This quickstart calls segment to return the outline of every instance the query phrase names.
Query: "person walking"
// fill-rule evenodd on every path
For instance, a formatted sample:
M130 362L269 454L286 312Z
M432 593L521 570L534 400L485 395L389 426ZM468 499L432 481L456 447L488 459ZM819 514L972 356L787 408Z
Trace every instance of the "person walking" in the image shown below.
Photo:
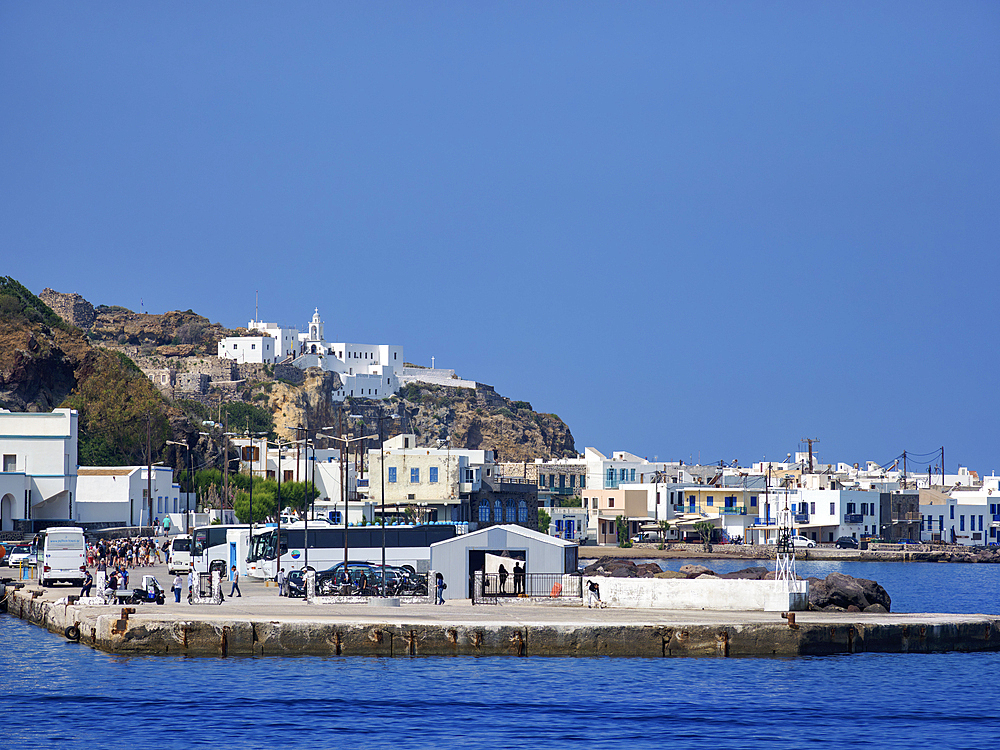
M282 567L279 571L276 578L278 586L279 592L279 596L282 597L286 596L286 580L285 569Z
M444 581L442 573L438 572L436 575L435 590L435 604L439 605L444 603L444 591L448 585Z
M80 596L83 597L90 597L93 583L93 578L90 572L85 566L81 566L81 568L84 572L84 576Z
M188 602L189 604L193 603L194 591L196 582L195 571L193 567L190 567L187 581L188 593Z
M232 568L232 586L231 590L230 597L236 596L241 598L241 592L239 586L239 573L235 565Z
M175 576L172 583L172 590L174 594L176 603L180 603L180 598L182 587L182 580L178 572Z

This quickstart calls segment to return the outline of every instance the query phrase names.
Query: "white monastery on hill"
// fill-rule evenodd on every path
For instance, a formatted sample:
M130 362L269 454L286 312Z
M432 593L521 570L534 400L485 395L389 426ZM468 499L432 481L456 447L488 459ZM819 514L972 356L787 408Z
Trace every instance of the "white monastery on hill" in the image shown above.
M317 307L305 333L293 328L283 328L273 323L251 320L247 326L248 330L259 332L259 336L229 337L219 342L218 357L240 362L271 364L284 362L300 368L319 367L324 370L338 373L343 386L333 394L334 401L341 401L348 397L385 399L399 390L399 376L403 368L403 347L394 345L376 345L326 342L324 326Z

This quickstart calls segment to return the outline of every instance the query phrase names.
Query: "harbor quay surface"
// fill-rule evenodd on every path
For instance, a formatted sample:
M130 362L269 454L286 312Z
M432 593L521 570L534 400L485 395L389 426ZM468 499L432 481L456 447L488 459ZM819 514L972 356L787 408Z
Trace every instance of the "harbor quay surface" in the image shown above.
M130 585L151 572L168 591L166 604L80 606L66 600L80 593L76 587L42 588L30 580L16 590L7 589L7 612L61 635L110 653L140 655L247 656L309 655L374 656L508 655L514 656L635 657L701 656L722 657L793 656L875 652L1000 651L1000 617L976 614L875 614L840 612L798 612L787 618L776 612L618 608L587 608L580 600L541 602L513 599L497 604L475 604L458 598L438 607L428 603L389 606L389 601L361 599L349 603L319 604L279 596L276 586L245 578L240 580L241 597L228 597L231 584L223 582L225 597L222 605L175 603L169 589L172 579L162 565L132 570ZM17 571L0 568L0 578L17 578Z

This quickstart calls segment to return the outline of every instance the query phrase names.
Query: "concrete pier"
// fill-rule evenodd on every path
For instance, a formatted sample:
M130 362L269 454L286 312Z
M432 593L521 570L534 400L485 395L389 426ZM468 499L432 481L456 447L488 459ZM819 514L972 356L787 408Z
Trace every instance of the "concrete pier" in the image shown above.
M278 598L273 590L258 584L254 593L216 605L148 604L127 606L83 606L66 601L71 589L44 590L30 585L9 593L8 613L69 638L110 653L142 655L255 656L291 655L412 656L466 655L667 657L672 656L742 657L815 655L873 652L1000 651L1000 617L983 615L885 614L798 612L787 618L776 612L702 611L653 609L589 609L579 604L513 604L473 606L466 600L449 601L443 606L424 604L382 607L363 599L357 604L311 605L301 600Z

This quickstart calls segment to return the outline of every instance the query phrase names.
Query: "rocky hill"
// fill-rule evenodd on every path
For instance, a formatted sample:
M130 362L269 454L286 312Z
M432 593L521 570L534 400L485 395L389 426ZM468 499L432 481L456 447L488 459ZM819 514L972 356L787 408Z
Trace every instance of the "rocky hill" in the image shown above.
M400 409L405 419L404 429L417 435L419 444L434 447L439 444L459 448L496 450L501 461L515 462L576 456L574 439L567 425L556 415L535 412L529 402L512 400L499 394L490 386L478 383L476 389L458 388L412 382L400 391L399 398Z
M76 386L78 375L93 359L94 351L81 331L66 323L37 297L13 279L0 276L0 406L13 411L48 411L59 406Z
M16 411L46 411L61 405L91 374L102 349L113 349L138 363L145 370L169 366L178 370L202 369L215 356L219 339L244 331L214 324L190 310L146 315L115 306L94 306L81 296L46 289L37 297L12 279L0 279L0 393L0 406ZM385 425L386 436L403 431L416 434L421 446L496 450L504 462L576 456L573 437L567 425L555 415L535 412L529 403L505 398L488 385L478 384L474 390L413 382L387 402L352 399L341 407L331 401L330 394L340 385L337 375L311 369L292 382L275 374L276 368L257 366L252 375L242 374L239 387L213 389L198 408L212 410L230 401L262 406L272 414L277 433L289 439L296 435L286 425L303 425L314 429L335 424L347 414L363 414L371 429L383 408L400 416ZM187 443L208 458L213 449L198 438L200 417L181 401L172 404L168 395L164 407L173 439ZM181 458L165 448L162 458L171 462Z
M114 349L137 348L145 355L174 356L216 355L218 341L243 329L229 329L214 323L192 311L173 311L161 314L136 313L124 307L103 305L95 307L77 293L61 293L46 287L38 297L66 322L83 330L92 342Z

